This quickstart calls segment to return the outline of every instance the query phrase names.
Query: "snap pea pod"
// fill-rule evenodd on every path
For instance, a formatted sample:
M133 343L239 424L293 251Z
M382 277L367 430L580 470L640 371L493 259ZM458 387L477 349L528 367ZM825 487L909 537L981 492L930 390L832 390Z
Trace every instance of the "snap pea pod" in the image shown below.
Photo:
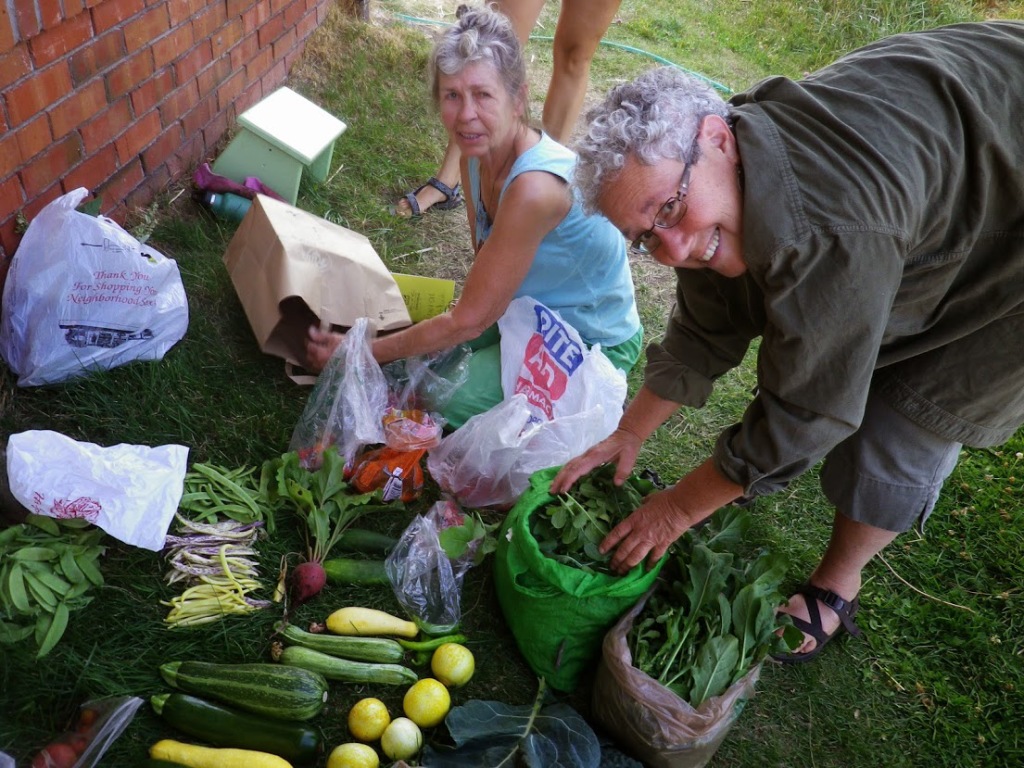
M0 643L13 644L33 637L38 647L37 658L41 658L50 652L64 634L72 611L85 606L92 599L86 595L92 587L102 585L104 579L96 562L106 549L99 544L104 532L85 521L56 519L29 514L24 522L6 529L0 535Z

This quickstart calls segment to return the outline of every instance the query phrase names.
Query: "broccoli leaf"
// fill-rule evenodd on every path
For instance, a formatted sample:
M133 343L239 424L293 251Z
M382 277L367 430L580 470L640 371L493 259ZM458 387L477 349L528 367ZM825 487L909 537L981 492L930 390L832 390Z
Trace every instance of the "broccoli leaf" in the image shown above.
M494 701L473 700L452 709L445 721L455 745L449 748L426 745L422 764L437 768L511 768L522 765L532 768L597 768L600 762L601 749L598 739L589 725L571 706L559 703L543 706L544 687L543 683L533 705L510 705Z

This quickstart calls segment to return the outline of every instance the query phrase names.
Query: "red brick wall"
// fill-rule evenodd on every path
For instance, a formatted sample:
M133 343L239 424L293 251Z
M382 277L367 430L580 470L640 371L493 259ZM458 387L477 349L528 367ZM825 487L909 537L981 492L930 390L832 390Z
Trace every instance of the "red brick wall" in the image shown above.
M308 36L325 19L331 0L3 0L0 4L0 243L8 259L16 249L15 216L21 210L29 221L46 203L71 190L83 186L102 198L104 214L121 221L128 210L148 205L169 183L189 174L204 160L240 113L282 84Z

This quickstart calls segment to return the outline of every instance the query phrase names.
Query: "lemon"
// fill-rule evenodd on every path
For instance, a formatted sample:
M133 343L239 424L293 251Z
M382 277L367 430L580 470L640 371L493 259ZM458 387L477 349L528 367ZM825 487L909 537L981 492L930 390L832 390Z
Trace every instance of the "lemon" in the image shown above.
M403 708L406 716L421 728L436 726L443 721L450 708L451 701L447 688L438 680L431 678L423 678L412 685L407 691L403 700Z
M406 760L416 755L422 747L422 734L419 727L409 719L402 716L394 719L386 729L381 737L381 746L385 754L392 760Z
M379 758L375 750L366 744L352 742L342 744L336 747L328 757L327 768L378 768L380 764Z
M431 669L435 677L447 687L459 687L467 683L473 675L475 670L475 660L471 651L463 645L456 643L444 643L435 650L431 660Z
M350 734L356 739L362 742L372 742L378 740L392 720L385 704L377 698L365 698L358 701L349 711L347 723Z

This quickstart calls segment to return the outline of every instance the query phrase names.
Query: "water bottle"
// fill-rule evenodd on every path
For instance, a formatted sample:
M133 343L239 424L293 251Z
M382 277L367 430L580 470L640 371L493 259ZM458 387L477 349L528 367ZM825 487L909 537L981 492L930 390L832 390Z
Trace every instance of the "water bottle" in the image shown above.
M241 222L253 202L249 199L232 193L212 192L207 191L203 197L204 204L219 218L236 222Z

